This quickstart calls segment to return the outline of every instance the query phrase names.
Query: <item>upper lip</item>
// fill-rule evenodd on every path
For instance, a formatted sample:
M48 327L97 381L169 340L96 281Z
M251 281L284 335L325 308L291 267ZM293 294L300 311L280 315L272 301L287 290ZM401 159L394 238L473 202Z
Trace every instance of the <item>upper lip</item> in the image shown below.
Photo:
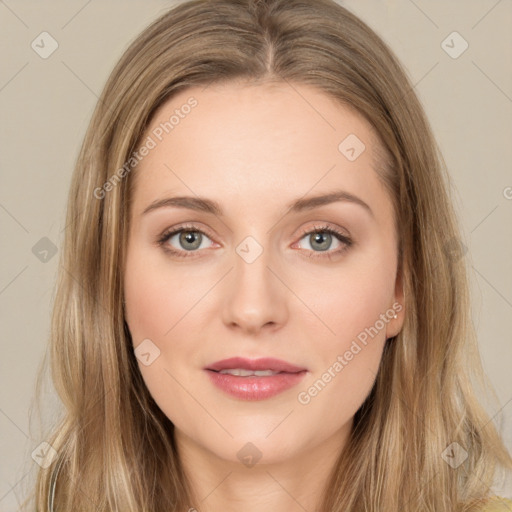
M269 370L277 372L295 373L307 370L306 369L292 364L285 361L273 358L269 358L249 359L241 357L234 357L218 361L206 367L207 370L211 370L218 371L226 369L243 369L256 371L261 370Z

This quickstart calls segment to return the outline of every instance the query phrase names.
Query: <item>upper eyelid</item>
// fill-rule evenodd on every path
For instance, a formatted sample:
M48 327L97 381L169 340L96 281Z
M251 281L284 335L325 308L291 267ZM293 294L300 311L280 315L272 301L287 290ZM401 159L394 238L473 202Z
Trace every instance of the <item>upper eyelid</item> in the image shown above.
M214 236L208 231L210 230L194 225L190 225L186 224L184 225L178 225L177 227L169 228L163 231L162 234L159 238L169 237L177 234L182 231L196 231L201 233L207 236L211 239Z

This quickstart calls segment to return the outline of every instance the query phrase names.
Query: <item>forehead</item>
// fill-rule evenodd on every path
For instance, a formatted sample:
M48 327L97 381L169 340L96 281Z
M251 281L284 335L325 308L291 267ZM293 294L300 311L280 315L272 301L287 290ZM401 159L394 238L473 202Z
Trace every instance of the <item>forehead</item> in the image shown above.
M326 94L311 86L283 83L253 85L244 83L230 82L202 87L194 87L182 91L163 104L155 113L143 139L152 139L154 146L138 165L134 173L135 203L146 202L167 191L174 190L186 195L196 194L217 199L221 203L235 197L248 203L268 200L267 207L274 202L279 204L306 194L341 187L375 202L383 191L375 170L379 163L379 140L370 124L353 109L341 104Z

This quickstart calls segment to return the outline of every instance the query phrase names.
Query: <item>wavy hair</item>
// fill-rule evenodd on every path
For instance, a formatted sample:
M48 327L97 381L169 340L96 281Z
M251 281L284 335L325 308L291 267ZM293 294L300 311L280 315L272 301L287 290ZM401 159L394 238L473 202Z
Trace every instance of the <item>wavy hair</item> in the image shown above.
M172 424L150 396L138 368L124 314L123 276L133 173L128 173L102 198L97 192L138 148L156 109L178 92L193 86L237 80L255 83L307 84L314 87L364 116L377 132L382 148L378 175L392 199L399 242L399 272L403 279L406 315L402 332L387 341L374 387L355 417L351 436L325 485L321 512L401 512L405 510L445 512L477 510L488 498L499 468L512 468L512 459L492 422L477 398L477 389L491 389L483 373L476 337L471 319L467 263L461 249L461 232L451 198L450 179L423 109L404 68L384 41L354 14L331 0L193 0L179 3L156 20L131 43L111 73L92 116L73 173L47 354L50 358L52 382L62 403L62 412L43 438L57 451L50 467L38 471L32 498L38 511L184 511L190 507L191 492L175 447ZM454 469L441 456L456 441L467 453L466 461Z

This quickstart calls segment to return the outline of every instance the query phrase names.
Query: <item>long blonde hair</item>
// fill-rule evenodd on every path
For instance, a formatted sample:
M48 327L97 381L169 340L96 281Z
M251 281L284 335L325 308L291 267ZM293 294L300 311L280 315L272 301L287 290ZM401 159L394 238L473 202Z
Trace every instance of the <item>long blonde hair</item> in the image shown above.
M57 452L49 468L39 470L33 496L38 511L180 511L194 506L174 443L173 425L153 401L141 377L124 317L122 283L129 213L131 171L100 193L117 169L121 169L139 145L156 109L177 92L192 86L239 79L255 82L306 83L355 109L375 127L384 148L379 176L392 198L400 241L399 271L404 283L406 319L401 333L387 342L375 386L355 417L353 432L326 485L321 512L402 512L406 510L439 512L476 510L485 500L499 468L512 468L512 460L492 422L476 398L476 385L487 390L470 315L469 287L460 231L450 195L449 177L422 107L405 72L386 44L362 21L332 0L192 0L175 6L144 30L125 52L108 79L91 120L73 173L49 344L52 382L63 405L63 413L44 438ZM446 449L468 454L464 462L456 467L446 462Z

